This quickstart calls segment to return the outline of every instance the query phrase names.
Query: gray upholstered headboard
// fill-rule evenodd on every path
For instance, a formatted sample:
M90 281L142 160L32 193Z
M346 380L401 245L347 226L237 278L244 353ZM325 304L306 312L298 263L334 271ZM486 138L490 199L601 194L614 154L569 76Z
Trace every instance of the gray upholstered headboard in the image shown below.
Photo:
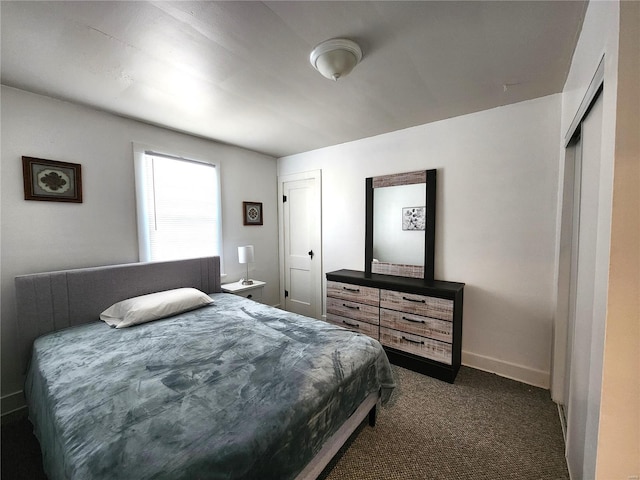
M181 287L192 287L208 293L221 292L220 269L220 257L201 258L162 262L136 263L86 268L19 276L15 278L17 306L18 330L23 366L27 365L33 342L38 336L72 326L99 320L99 314L113 303L135 296Z

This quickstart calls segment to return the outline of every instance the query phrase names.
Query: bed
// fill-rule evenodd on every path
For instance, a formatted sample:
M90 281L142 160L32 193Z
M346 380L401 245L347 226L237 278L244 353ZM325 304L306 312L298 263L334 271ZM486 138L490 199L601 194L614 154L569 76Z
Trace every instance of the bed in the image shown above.
M212 257L171 262L141 263L81 269L16 277L18 316L24 358L30 360L24 389L30 418L42 449L44 469L50 479L291 479L316 478L353 431L368 417L373 424L376 405L387 400L395 384L389 363L380 344L369 337L323 322L269 307L236 295L221 293L219 257ZM184 287L206 292L213 303L173 316L125 328L113 328L99 319L100 313L113 304L132 297Z

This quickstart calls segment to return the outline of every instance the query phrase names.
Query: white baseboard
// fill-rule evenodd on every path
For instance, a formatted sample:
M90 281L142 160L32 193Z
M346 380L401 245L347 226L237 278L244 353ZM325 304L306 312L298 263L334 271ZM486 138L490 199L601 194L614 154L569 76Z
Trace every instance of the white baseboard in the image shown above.
M473 368L492 373L530 385L546 389L550 389L550 372L530 368L525 366L503 361L498 359L468 352L463 350L462 355L462 364Z

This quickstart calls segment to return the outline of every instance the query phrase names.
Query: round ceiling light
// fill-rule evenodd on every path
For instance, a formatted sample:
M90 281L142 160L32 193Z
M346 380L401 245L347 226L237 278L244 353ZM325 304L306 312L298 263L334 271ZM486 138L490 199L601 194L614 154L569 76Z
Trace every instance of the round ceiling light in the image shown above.
M340 38L336 38L321 43L314 48L310 55L310 61L313 67L321 73L325 77L335 81L339 78L349 74L354 67L359 63L362 58L362 51L359 45L351 40Z

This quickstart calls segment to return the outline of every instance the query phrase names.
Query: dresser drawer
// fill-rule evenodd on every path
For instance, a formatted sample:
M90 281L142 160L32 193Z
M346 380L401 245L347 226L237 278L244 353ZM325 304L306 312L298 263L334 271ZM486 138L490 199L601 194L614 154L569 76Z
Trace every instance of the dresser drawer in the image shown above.
M369 287L333 281L327 281L327 296L375 306L379 306L379 293L381 291L377 288Z
M380 342L384 345L409 353L434 360L448 365L452 365L452 348L451 344L391 329L384 327L380 327Z
M362 333L374 338L377 340L379 337L379 329L378 325L374 325L369 323L348 318L328 313L325 319L329 322L356 332Z
M397 311L400 311L443 320L453 321L453 310L454 304L453 300L439 298L387 290L380 290L380 307Z
M337 298L328 297L326 306L327 314L331 314L352 319L366 322L377 326L379 323L379 308L376 306L367 305L355 302L348 301Z
M452 322L425 317L407 313L384 309L380 309L380 326L386 327L391 329L410 333L438 340L445 342L452 343L452 338L453 326Z

